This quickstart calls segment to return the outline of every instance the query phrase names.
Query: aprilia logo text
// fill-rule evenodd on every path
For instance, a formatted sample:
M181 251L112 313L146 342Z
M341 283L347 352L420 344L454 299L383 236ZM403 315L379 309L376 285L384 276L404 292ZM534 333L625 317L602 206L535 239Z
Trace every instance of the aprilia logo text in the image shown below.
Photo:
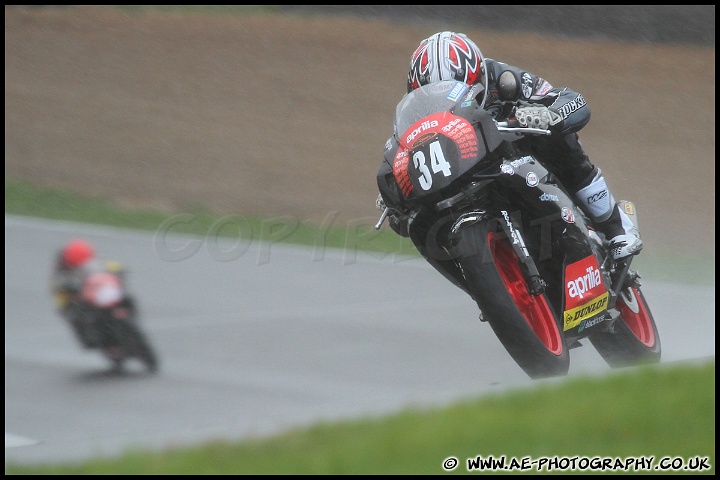
M567 284L568 294L573 298L578 296L582 299L585 293L601 284L602 280L600 271L591 266L586 269L586 274L568 282Z
M419 127L414 130L408 135L406 139L406 143L409 144L420 134L426 130L432 128L438 127L440 125L436 119L431 121L424 121Z

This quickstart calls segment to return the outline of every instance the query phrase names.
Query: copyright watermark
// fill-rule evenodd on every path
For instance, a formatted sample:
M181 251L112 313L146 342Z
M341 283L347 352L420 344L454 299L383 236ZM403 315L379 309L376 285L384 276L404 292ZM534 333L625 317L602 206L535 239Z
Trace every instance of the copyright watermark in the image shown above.
M255 255L257 265L269 263L274 246L285 242L292 238L301 238L311 249L311 261L316 262L325 259L330 236L333 236L333 249L342 251L341 260L344 266L355 263L360 251L379 259L392 255L397 261L414 252L401 245L402 238L390 232L382 232L374 228L375 218L367 217L349 220L342 224L337 221L338 212L329 212L320 224L309 227L297 218L290 216L275 217L251 222L248 218L237 215L227 215L213 221L203 236L183 233L199 221L199 216L192 214L178 214L166 219L155 232L153 246L156 253L163 261L178 262L189 259L200 252L203 246L212 259L219 262L231 262L247 255ZM375 244L383 233L397 242L397 251L392 254L384 251Z
M708 457L695 456L687 458L666 456L662 457L647 456L633 457L593 457L581 456L569 457L561 456L533 458L533 457L477 456L466 459L465 467L467 471L531 471L552 472L583 471L606 472L684 472L691 473L708 471L712 468ZM453 471L461 464L457 457L452 456L443 460L442 469L446 471Z

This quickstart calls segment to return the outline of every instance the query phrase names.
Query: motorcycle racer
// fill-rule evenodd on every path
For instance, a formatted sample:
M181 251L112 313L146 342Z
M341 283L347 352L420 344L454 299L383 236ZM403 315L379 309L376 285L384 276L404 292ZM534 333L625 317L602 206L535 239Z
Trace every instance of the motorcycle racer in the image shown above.
M66 244L57 254L51 280L51 288L58 312L71 326L80 343L86 348L98 347L98 336L93 324L95 318L88 308L108 308L119 304L125 300L125 294L121 267L117 262L103 261L97 258L94 247L85 239L75 239Z
M444 80L456 80L472 85L480 83L485 87L483 107L497 119L512 119L521 127L549 129L552 134L546 136L532 135L522 139L531 150L553 173L575 199L582 210L591 220L604 245L615 260L639 253L643 246L637 229L630 218L619 206L608 186L601 170L591 162L579 139L578 133L590 121L590 110L583 96L566 87L556 88L543 78L517 67L484 57L475 43L462 33L441 31L423 40L412 55L407 80L408 94L421 86ZM408 225L416 219L415 214L402 204L402 195L377 182L381 192L376 201L377 208L382 211L387 206L390 210L389 218L391 227L397 233L406 237L410 236ZM416 235L413 241L427 259L437 268L439 263L430 260L423 250L422 242ZM452 277L459 275L450 264L438 269L446 276L449 270ZM378 180L392 167L385 160L379 169Z

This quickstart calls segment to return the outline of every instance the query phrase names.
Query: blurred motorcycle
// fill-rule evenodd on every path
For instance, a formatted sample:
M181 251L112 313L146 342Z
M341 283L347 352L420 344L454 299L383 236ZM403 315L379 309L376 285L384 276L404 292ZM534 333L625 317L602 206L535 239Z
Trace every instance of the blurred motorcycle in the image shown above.
M124 288L124 270L117 262L108 262L103 270L86 272L78 289L74 291L59 289L54 292L57 305L65 318L70 322L79 341L86 348L99 350L115 369L121 370L125 363L133 359L140 361L149 372L156 372L159 365L157 356L145 333L140 326L138 308L134 299Z

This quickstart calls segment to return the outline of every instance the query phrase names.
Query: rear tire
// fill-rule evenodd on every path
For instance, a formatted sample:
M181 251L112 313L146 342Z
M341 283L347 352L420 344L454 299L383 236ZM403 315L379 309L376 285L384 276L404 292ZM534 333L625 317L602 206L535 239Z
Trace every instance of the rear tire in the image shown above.
M567 375L570 361L567 345L560 326L560 320L554 311L546 294L530 295L527 282L522 272L519 260L507 238L496 234L484 221L460 230L460 241L457 247L458 260L469 287L485 318L506 350L529 377L534 379Z
M616 304L616 309L621 312L621 317L617 319L607 332L600 331L589 337L590 342L611 368L619 368L638 365L658 363L661 358L661 346L660 339L654 319L644 296L638 287L630 287L621 292Z

